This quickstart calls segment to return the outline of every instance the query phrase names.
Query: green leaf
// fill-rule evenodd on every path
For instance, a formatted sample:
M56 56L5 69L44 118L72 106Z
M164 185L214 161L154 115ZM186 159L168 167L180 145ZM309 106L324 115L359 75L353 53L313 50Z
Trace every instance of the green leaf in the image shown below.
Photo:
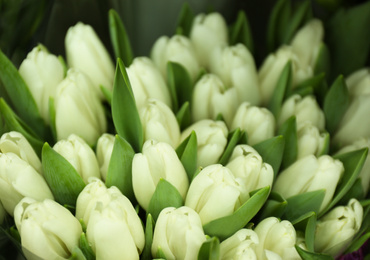
M109 90L105 87L101 85L100 84L100 89L109 105L111 105L112 101L112 91Z
M3 84L0 85L4 87L5 91L12 102L12 106L15 111L23 121L33 129L38 136L45 138L46 136L47 130L44 122L40 115L40 114L34 99L26 84L11 61L7 58L0 49L0 80Z
M364 243L370 239L370 232L367 232L367 233L363 235L358 239L352 242L350 246L346 249L346 254L347 252L350 253L356 251L360 249Z
M316 224L317 216L315 212L311 211L312 212L308 212L292 222L296 230L300 230L304 232L305 236L305 243L307 247L307 248L310 252L314 252L314 242L315 238Z
M55 200L61 204L66 204L74 206L76 205L76 201L78 196L85 186L85 184L81 177L73 166L61 155L55 151L50 147L48 143L45 143L42 150L42 164L44 172L44 176L54 196Z
M269 139L259 143L253 146L254 149L260 154L263 159L263 161L271 165L274 171L274 179L276 179L282 160L284 151L285 144L285 140L283 136L280 135Z
M295 247L298 253L302 258L302 259L309 260L333 260L335 259L331 256L324 254L317 253L311 252L309 252L301 248L296 245Z
M298 85L295 89L305 88L310 87L312 87L315 91L315 92L319 91L317 89L321 87L322 84L325 80L325 75L327 75L323 72L321 73L316 75L310 78L309 78Z
M320 156L328 154L330 145L330 134L326 132L327 133L323 133L324 137L324 143L322 149L319 154L318 157L320 157Z
M286 147L289 147L289 149L284 149L284 152L282 162L281 169L284 169L291 165L292 163L296 161L298 152L298 141L296 124L296 120L295 116L292 116L283 123L278 132L278 134L284 136L285 144Z
M197 259L200 260L219 260L220 258L220 242L218 238L217 237L214 237L207 239L202 245L199 250L198 257Z
M346 194L342 197L338 203L340 205L346 205L349 201L350 199L354 198L358 200L363 199L365 196L365 194L364 194L361 182L361 178L357 178L353 185L351 187Z
M154 221L150 213L147 216L146 220L145 231L145 245L143 251L141 255L141 259L152 259L152 255L151 250L153 237L154 227Z
M162 210L163 209L167 207L173 207L177 208L183 206L183 200L180 194L176 188L170 183L164 179L161 178L157 185L156 189L151 199L149 204L148 211L146 211L152 215L154 220L158 220L157 219L159 215Z
M132 62L134 57L129 38L127 34L123 23L118 14L115 10L111 9L109 12L109 28L110 36L112 44L116 59L120 58L126 66L130 66Z
M117 63L114 84L113 88L112 105L112 112L113 122L117 132L120 136L129 142L133 148L135 152L141 152L144 137L143 136L143 130L135 100L129 79L124 65L118 57Z
M57 140L56 123L56 114L54 98L50 96L49 99L49 103L48 105L49 111L50 127L53 138L53 140Z
M184 167L188 176L189 182L193 179L194 173L196 172L197 168L197 139L195 131L191 131L193 132L177 147L176 152Z
M240 130L240 128L238 128L233 131L229 133L228 138L228 142L226 147L218 162L219 164L226 165L228 162L233 152L236 145L243 139L243 135L245 135L245 132Z
M67 259L72 260L87 260L87 259L80 248L76 246L72 249L72 253L71 256Z
M107 187L116 186L133 204L136 200L133 190L132 181L132 163L135 153L133 149L128 142L118 135L116 135L114 145L112 152L111 158L109 163L107 175L105 183Z
M332 200L326 208L318 215L319 219L323 215L340 201L343 196L349 191L351 187L355 182L360 172L367 157L368 152L368 148L364 148L359 150L343 154L333 156L334 159L339 159L343 163L344 169L344 173L337 187L334 195Z
M86 235L85 233L82 233L80 237L79 243L79 247L84 255L86 259L87 260L95 260L95 255L92 249L87 240Z
M176 114L176 118L181 130L183 130L187 128L187 127L191 125L191 115L189 102L185 102L181 107Z
M324 103L323 110L325 115L326 123L326 128L330 134L334 133L342 118L346 111L349 106L350 100L349 93L343 76L339 76L332 85L329 90L325 98Z
M320 46L319 52L315 62L314 69L314 75L319 75L323 73L325 73L328 75L330 75L330 70L331 66L330 61L330 54L329 50L327 46L323 41Z
M269 217L273 216L277 218L281 218L287 206L287 202L279 193L272 191L271 192L267 200L260 211L259 210L257 218L260 222L261 221L266 218Z
M273 8L273 9L269 18L267 32L267 43L268 51L269 53L274 51L276 47L280 45L279 42L278 35L279 27L282 28L286 28L287 22L289 20L291 11L290 8L289 1L287 0L280 0L278 1L277 1Z
M220 240L224 240L246 225L257 213L261 208L265 202L269 194L270 187L266 186L268 187L263 188L258 191L252 196L239 208L231 215L214 220L204 225L203 228L206 234L213 236L217 236Z
M177 34L179 34L189 37L191 30L194 17L194 15L187 2L184 2L177 22L176 30Z
M281 73L274 90L272 97L268 106L269 110L274 114L275 118L278 118L284 98L285 97L287 92L290 91L291 87L292 71L292 62L289 60L284 67Z
M293 221L305 214L312 211L318 213L319 211L325 196L325 191L323 188L322 190L318 190L304 193L293 196L286 199L288 204L284 214L284 218Z
M254 49L253 42L253 40L251 31L247 17L244 11L240 10L237 17L235 24L231 27L230 34L230 45L235 45L239 43L241 43L245 45L252 54Z

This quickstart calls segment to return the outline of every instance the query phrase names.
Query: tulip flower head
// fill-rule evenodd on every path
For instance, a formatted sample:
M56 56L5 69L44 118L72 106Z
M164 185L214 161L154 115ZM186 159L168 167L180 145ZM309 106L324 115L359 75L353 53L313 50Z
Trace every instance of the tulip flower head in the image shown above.
M257 234L253 230L249 229L241 229L233 235L225 240L220 244L220 259L223 260L232 259L237 260L248 259L253 260L257 260L257 256L255 251L256 247L259 243L259 239Z
M297 155L297 159L299 159L307 156L310 155L320 156L324 148L325 143L326 139L326 134L320 132L318 128L310 123L311 122L306 122L298 129L297 134L297 144L298 148Z
M100 137L99 138L97 144L96 153L97 159L100 167L100 171L102 180L106 180L109 165L114 145L115 139L114 135L109 134L105 133Z

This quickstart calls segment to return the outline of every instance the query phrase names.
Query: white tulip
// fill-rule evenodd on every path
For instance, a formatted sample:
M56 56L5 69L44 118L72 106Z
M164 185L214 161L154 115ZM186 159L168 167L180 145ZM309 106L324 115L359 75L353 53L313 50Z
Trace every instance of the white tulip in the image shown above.
M88 183L88 178L93 177L100 178L99 166L94 152L88 144L81 138L76 135L72 134L65 140L60 140L54 145L53 149L61 155L73 166L83 179L85 183Z
M180 138L180 128L175 115L171 109L165 104L159 100L149 99L145 105L139 111L139 113L144 133L144 140L148 140L152 139L161 142L165 142L169 144L175 148L179 144Z
M255 249L259 243L259 239L257 234L253 230L244 228L238 231L233 235L225 240L220 244L220 260L230 260L228 259L237 260L257 260Z
M49 97L55 97L57 85L63 80L64 74L64 70L63 66L56 56L50 53L42 46L36 46L32 50L23 61L19 68L19 72L27 85L33 97L40 112L41 117L43 118L45 122L49 123Z
M30 144L26 138L20 133L15 131L11 131L3 134L0 139L0 153L13 153L23 160L29 163L38 173L42 174L43 172L41 162L39 158Z
M149 58L145 57L138 57L133 60L131 65L126 70L129 78L137 106L139 109L144 106L149 98L153 98L157 99L161 101L171 108L171 99L170 95L169 90L164 79L159 70L155 65Z
M265 108L254 106L247 102L243 102L238 108L232 122L231 126L231 130L238 128L247 132L248 140L248 144L253 145L273 137L275 130L275 118L273 114L269 110Z
M161 248L167 259L172 260L178 259L189 260L197 259L199 250L201 246L206 239L205 235L203 231L202 224L199 215L192 209L184 206L177 209L172 207L164 208L159 215L155 226L152 247L152 254L154 258L157 254L158 248Z
M184 36L176 35L170 38L166 36L163 36L157 39L153 46L151 53L151 57L153 61L159 69L165 78L167 74L167 64L169 61L178 63L182 65L188 72L192 80L195 81L198 76L200 70L200 66L196 55L194 47L189 39Z
M331 156L325 155L318 158L312 155L310 155L296 161L286 169L278 175L273 187L273 190L281 194L285 198L311 191L325 189L325 195L320 208L320 211L328 205L333 197L337 185L344 171L343 163L338 160L334 160Z
M142 153L135 154L132 164L132 176L133 188L135 196L140 205L147 211L151 199L155 191L157 185L161 178L172 184L179 192L183 199L185 199L189 184L187 175L185 170L174 149L169 144L152 140L147 140L143 146Z
M263 162L262 158L257 151L250 146L246 145L237 145L234 150L226 166L240 182L243 185L242 194L243 201L246 201L249 197L250 192L267 186L271 187L273 182L274 174L272 167L268 164Z
M202 120L197 122L190 126L182 132L181 137L181 142L185 139L190 135L192 131L195 131L197 138L197 167L201 166L204 167L216 163L220 158L226 146L227 142L228 129L223 121Z
M55 120L57 136L57 140L66 139L71 134L75 134L84 139L87 143L91 145L95 144L100 135L106 131L107 124L102 104L100 102L94 91L93 93L90 80L81 72L74 69L70 69L67 74L67 76L58 86L55 102L55 109L56 111Z
M235 178L229 169L219 164L204 167L197 176L191 182L185 202L185 206L192 208L199 214L203 225L204 225L215 219L230 215L242 205L246 201L242 201L241 197L242 191L242 186Z
M194 46L201 65L208 69L209 65L209 60L212 53L215 48L219 46L223 46L228 44L228 30L226 22L222 15L218 13L213 13L207 14L201 13L194 18L190 34L190 39Z
M102 180L106 180L109 165L114 145L115 139L114 135L113 135L105 133L98 139L97 143L96 152L97 159L100 167L100 172Z
M369 89L370 83L370 68L363 68L354 72L346 78L346 84L351 97L358 97L358 96L370 94L370 87Z
M21 241L24 253L27 259L31 260L48 259L69 259L74 248L78 246L80 237L82 233L82 229L78 220L66 208L54 201L46 199L42 203L29 198L24 198L17 206L15 209L14 218L17 228L21 237Z
M260 104L260 92L258 78L254 58L244 44L237 44L237 45L228 47L222 46L217 47L212 53L210 60L210 71L219 76L224 83L228 88L232 87L236 88L238 95L239 103L246 101L254 105Z
M293 95L286 100L282 105L281 112L278 118L278 123L279 127L288 119L293 115L296 117L296 121L297 129L299 129L305 122L309 122L316 127L321 131L325 131L325 119L324 114L317 102L314 96L310 96L302 97L298 95Z
M39 201L46 199L53 199L52 193L43 177L27 162L19 158L16 154L10 153L4 154L0 152L0 199L6 211L12 216L13 216L15 206L25 197L29 197Z
M100 85L112 91L115 72L114 65L108 52L99 38L91 26L79 22L74 26L70 27L67 32L65 39L65 43L66 55L68 64L71 68L75 68L85 73L92 80L93 88L101 99L103 95L100 89Z
M347 206L338 206L319 219L316 226L315 241L315 251L324 253L336 257L340 255L344 251L360 228L362 223L363 215L363 209L360 203L356 199L351 199Z
M219 77L213 74L206 74L197 82L195 86L193 92L192 103L192 117L195 122L199 121L203 119L211 119L215 120L219 114L222 114L223 118L229 126L230 125L238 105L238 94L235 87L227 88L219 78Z
M297 144L298 148L297 155L297 159L303 158L304 157L308 155L311 155L320 156L322 152L324 147L327 134L323 133L320 133L319 129L315 126L308 122L306 122L298 129L297 134Z

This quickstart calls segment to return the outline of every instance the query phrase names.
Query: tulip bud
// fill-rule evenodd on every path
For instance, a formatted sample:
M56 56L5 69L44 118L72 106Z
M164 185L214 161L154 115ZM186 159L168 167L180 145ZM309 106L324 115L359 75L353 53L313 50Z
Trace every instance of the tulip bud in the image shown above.
M237 108L238 102L238 96L236 88L232 87L227 89L217 75L211 74L206 74L197 82L194 88L192 100L192 115L194 122L199 121L203 119L211 119L215 120L220 113L229 126Z
M43 46L39 45L32 50L27 56L27 57L22 63L19 68L19 72L27 85L35 101L41 116L45 122L49 123L49 97L55 97L57 85L63 80L64 74L64 70L63 66L55 55L49 53Z
M238 231L233 235L227 239L223 241L220 245L220 259L223 260L233 259L234 260L240 260L244 259L257 260L257 257L255 251L256 246L259 244L259 239L257 234L253 230L244 228Z
M219 164L204 167L197 176L193 180L190 185L186 199L185 206L192 208L199 214L203 225L204 225L215 219L230 215L244 203L241 198L242 188L240 184L235 178L229 169Z
M326 136L326 134L320 134L320 133L317 127L308 122L306 122L298 129L297 134L297 146L298 144L297 159L298 159L311 155L320 156L325 144Z
M252 145L256 144L270 138L274 137L275 127L275 118L271 112L268 109L251 105L250 103L244 102L238 108L232 122L231 127L232 130L238 128L247 132L248 138L248 144Z
M159 69L164 77L166 77L167 65L169 61L178 63L182 65L188 72L192 80L195 81L199 73L200 69L199 63L196 56L195 52L194 47L189 39L180 35L176 35L171 38L164 36L157 39L153 46L151 53L151 57L153 61Z
M99 86L101 85L112 91L115 72L115 69L109 54L104 46L91 26L79 22L74 26L70 27L67 32L65 39L65 46L68 65L72 68L76 68L86 74L91 80L93 84L92 86L101 99L103 96Z
M320 208L320 211L326 207L330 202L334 194L338 182L344 171L343 165L339 160L335 160L331 157L327 155L322 156L318 158L312 155L310 155L296 161L289 167L279 174L274 184L273 190L281 194L283 197L288 198L292 196L316 190L325 189L325 195Z
M100 180L96 180L86 186L79 196L77 200L76 217L82 216L86 219L87 227L86 233L87 239L97 259L139 259L139 256L143 249L145 241L143 228L140 219L130 201L114 186L107 189Z
M169 91L164 79L163 78L160 71L150 59L145 57L138 57L140 58L135 58L129 68L127 68L127 72L131 85L137 106L139 109L144 106L149 98L153 98L157 99L161 101L171 108L171 99Z
M190 260L197 259L198 253L201 246L206 239L199 216L193 209L184 206L177 209L173 207L169 207L162 210L159 216L155 226L152 247L152 253L153 257L156 257L158 248L161 248L167 259L177 259Z
M280 76L284 68L288 61L292 61L292 87L294 87L305 80L313 76L313 71L311 67L303 68L299 66L299 60L297 55L293 51L292 46L281 46L276 52L269 55L264 61L258 73L259 83L260 84L261 102L265 106L269 104L270 101L275 89Z
M169 144L175 148L179 144L180 136L180 128L178 123L176 117L170 108L165 104L159 100L149 99L146 105L140 109L139 113L144 132L144 140L152 139L161 142L165 142Z
M22 247L24 248L23 252L28 260L50 259L69 259L74 248L78 246L79 240L82 233L82 229L78 220L66 208L54 201L47 199L41 202L38 202L30 198L25 198L16 206L14 214L14 219L21 238Z
M344 251L360 228L363 220L363 209L360 203L356 199L351 199L347 206L337 206L328 213L318 220L316 227L315 241L315 251L331 255L331 256L336 257L340 255Z
M238 94L239 103L246 101L254 105L260 104L260 93L257 73L253 57L247 48L242 44L238 44L230 47L222 46L217 47L212 53L210 60L210 71L215 74L218 75L227 87L235 87Z
M370 94L370 87L369 89L370 81L370 69L368 68L364 68L354 72L350 75L347 77L346 82L347 87L351 97L358 97L358 96Z
M23 197L29 197L36 200L41 201L45 199L53 199L53 196L44 178L27 162L19 158L16 154L10 153L4 154L0 152L0 199L6 211L13 217L14 208Z
M41 162L37 155L28 141L21 133L14 131L10 131L12 132L5 133L1 136L0 143L0 152L5 154L6 153L12 153L16 154L19 158L28 163L39 173L42 174L42 167Z
M222 15L218 13L211 13L207 15L202 13L194 18L190 34L190 38L194 46L201 65L207 68L209 67L209 62L210 56L215 48L219 46L224 46L228 44L228 31L226 22Z
M183 199L185 199L189 184L187 175L185 170L174 149L169 144L152 140L149 140L145 142L141 153L135 155L132 164L132 176L133 188L135 196L140 205L146 210L148 209L149 203L155 190L157 185L161 178L164 179L173 185L179 192Z
M323 38L324 34L324 30L322 22L318 19L312 19L297 32L291 42L293 50L297 55L300 63L302 67L309 67L314 68Z
M250 146L246 145L239 145L235 147L233 152L226 167L231 170L235 178L243 185L242 192L242 200L245 201L249 198L249 192L268 186L272 187L272 181L273 183L274 173L272 167L268 164L263 162L262 158L257 151Z
M361 179L362 190L364 195L368 193L370 182L370 153L368 153L364 164L358 177L359 178ZM354 151L361 149L366 148L370 149L370 138L360 138L352 144L344 147L336 153L338 154L342 154Z
M293 226L289 221L285 220L281 221L274 217L270 217L263 220L258 224L254 230L257 234L259 239L259 243L256 247L255 251L258 259L301 259L297 252L295 248L296 238L296 232Z
M71 69L67 72L67 76L58 86L55 102L55 108L56 112L55 119L57 138L58 140L65 139L71 134L76 134L85 140L90 145L94 144L100 135L105 132L107 123L102 105L95 93L91 91L91 82L83 73L77 70Z
M190 126L182 132L181 137L181 142L187 138L191 133L193 131L195 131L197 138L197 167L201 166L204 167L213 164L217 163L224 150L226 146L227 142L228 129L223 121L203 120L197 122Z
M60 140L54 145L53 149L64 157L73 166L83 179L85 183L88 183L88 179L91 177L99 178L100 176L99 166L94 152L88 144L81 138L76 135L72 134L65 140Z
M314 96L310 96L302 97L298 95L293 95L284 102L281 109L281 112L278 119L278 125L280 126L289 118L294 115L296 118L297 130L306 122L310 122L313 126L317 127L321 131L325 131L325 119L323 111L320 108Z
M109 165L114 145L115 139L113 135L105 133L99 138L97 142L96 153L97 158L100 168L100 172L102 180L106 180Z

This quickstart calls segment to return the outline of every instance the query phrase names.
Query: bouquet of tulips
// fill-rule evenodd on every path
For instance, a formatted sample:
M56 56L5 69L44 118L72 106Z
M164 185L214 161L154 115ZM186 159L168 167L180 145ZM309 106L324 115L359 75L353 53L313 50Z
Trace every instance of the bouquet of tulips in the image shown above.
M270 17L267 42L270 51L259 68L256 67L252 35L245 12L241 11L229 27L220 13L194 14L187 4L182 8L175 36L161 36L154 44L149 57L135 57L123 23L116 11L109 11L109 30L116 61L116 65L91 26L79 23L69 29L65 37L66 57L52 55L43 44L33 48L18 68L0 51L0 120L0 257L17 257L21 259L213 259L333 259L352 252L364 253L363 245L370 236L369 224L370 144L370 68L358 68L345 76L329 73L332 66L331 52L324 40L325 27L322 21L312 16L309 0L293 6L289 0L278 0ZM359 9L354 8L341 16L348 19L357 15ZM370 10L367 2L361 10Z

